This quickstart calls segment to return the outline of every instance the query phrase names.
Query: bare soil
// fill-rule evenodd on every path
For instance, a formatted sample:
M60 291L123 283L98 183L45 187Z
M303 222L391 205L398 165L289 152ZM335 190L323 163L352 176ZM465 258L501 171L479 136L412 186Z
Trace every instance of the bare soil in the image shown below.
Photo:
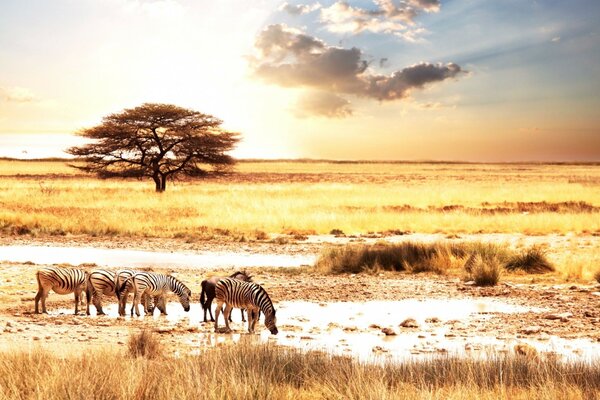
M456 276L416 275L405 273L360 274L356 275L322 275L306 269L262 269L251 270L255 281L264 285L275 302L301 300L320 303L331 302L416 299L495 298L511 304L540 308L544 312L508 313L496 314L491 318L465 324L456 324L451 329L456 336L466 337L484 335L510 339L523 338L546 340L550 335L572 340L582 338L600 342L600 285L593 282L566 283L556 274L539 276L525 275L505 276L497 287L480 288L469 285ZM158 332L170 351L180 353L228 341L228 335L215 334L212 323L191 324L185 320L170 322L165 317L153 318L128 318L73 316L73 295L60 296L52 293L47 302L50 315L34 315L34 298L37 288L34 275L38 265L2 262L0 266L0 349L30 348L38 346L61 352L81 352L91 348L104 348L108 346L126 346L129 334L147 326ZM135 248L148 250L175 251L217 250L285 254L317 254L323 246L323 240L280 244L269 242L236 243L226 242L187 243L183 241L161 239L97 238L41 238L9 237L0 239L0 244L44 244L72 246L76 245L112 248ZM175 273L194 293L194 302L198 302L201 281L216 272L201 273L196 269L178 269ZM279 335L294 335L298 327L281 327ZM581 241L597 248L599 237L585 237ZM238 323L233 326L238 333L245 333L245 326ZM233 272L233 268L215 273L225 275ZM68 309L70 314L59 314L58 309ZM385 321L372 321L383 326ZM234 318L239 320L239 314L235 311Z

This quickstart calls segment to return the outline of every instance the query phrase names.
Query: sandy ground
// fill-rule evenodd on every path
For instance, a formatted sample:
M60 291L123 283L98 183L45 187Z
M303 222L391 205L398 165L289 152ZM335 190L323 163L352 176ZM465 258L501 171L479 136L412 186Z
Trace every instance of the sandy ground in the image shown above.
M446 339L486 336L501 340L530 340L543 342L552 337L600 342L600 286L592 282L566 283L556 276L545 277L525 276L505 277L500 285L490 288L479 288L466 284L457 277L395 273L328 276L304 271L264 269L252 270L255 281L265 286L275 303L301 300L322 304L338 302L366 302L378 300L397 301L407 299L496 299L508 304L531 307L537 310L520 313L495 313L487 318L443 322L447 325ZM215 334L212 323L192 323L189 318L176 319L158 316L125 318L73 316L73 297L50 294L47 304L51 315L33 315L36 286L34 275L37 265L1 262L0 270L0 349L7 350L41 347L56 351L78 353L92 348L125 347L130 334L146 326L158 332L169 350L178 353L194 351L206 346L227 343L236 335ZM317 254L324 244L322 238L298 243L187 243L175 240L155 239L121 239L65 238L56 239L2 238L0 244L36 244L179 251L225 250L288 254ZM197 304L201 281L214 273L182 268L176 271L177 276L191 288ZM296 322L281 324L279 338L307 340L306 326L310 325L310 319L297 318ZM312 330L312 335L326 335L337 328L346 331L356 329L350 320L340 325ZM370 319L372 335L383 335L380 328L388 325L378 314ZM432 324L410 329L410 333L425 340L432 335ZM600 237L578 237L581 246L599 247ZM511 238L516 242L549 241L548 237L519 238ZM246 332L244 324L236 323L233 330L240 333ZM394 330L401 336L404 328L395 326ZM261 324L263 339L269 335ZM444 309L439 309L439 317L444 320ZM568 238L568 246L573 246L573 238ZM239 321L239 314L236 310L234 320ZM563 236L555 236L554 240L564 240ZM225 269L222 274L232 273ZM561 246L550 242L550 246ZM197 308L191 312L199 313Z

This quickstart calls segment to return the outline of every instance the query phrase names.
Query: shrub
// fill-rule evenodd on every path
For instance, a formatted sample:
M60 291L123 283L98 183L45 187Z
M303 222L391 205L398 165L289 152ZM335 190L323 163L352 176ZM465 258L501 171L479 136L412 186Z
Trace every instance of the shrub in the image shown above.
M506 264L505 268L510 271L522 270L528 273L533 273L538 274L556 271L554 267L547 259L544 250L539 247L533 247L523 251L519 254L513 255Z
M150 359L159 358L162 354L162 346L159 339L151 330L145 328L137 334L132 334L129 336L128 345L129 354L133 357L144 357Z
M599 283L600 283L600 268L594 275L594 279Z
M494 286L499 282L502 266L497 258L484 258L480 255L476 255L470 260L470 272L468 272L468 278L474 281L476 286Z

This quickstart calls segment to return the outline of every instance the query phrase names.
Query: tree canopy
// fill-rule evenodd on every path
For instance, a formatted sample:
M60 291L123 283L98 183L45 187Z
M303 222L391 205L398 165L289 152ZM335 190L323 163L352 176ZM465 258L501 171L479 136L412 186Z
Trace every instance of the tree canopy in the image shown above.
M200 176L208 172L202 167L208 165L215 167L234 164L234 159L225 153L234 148L239 140L239 134L221 129L222 121L214 116L168 104L147 103L137 107L104 117L100 125L80 131L80 135L93 140L87 144L70 148L66 151L80 160L84 161L84 165L76 167L103 177L152 177L157 192L164 192L168 179L174 179L181 175Z

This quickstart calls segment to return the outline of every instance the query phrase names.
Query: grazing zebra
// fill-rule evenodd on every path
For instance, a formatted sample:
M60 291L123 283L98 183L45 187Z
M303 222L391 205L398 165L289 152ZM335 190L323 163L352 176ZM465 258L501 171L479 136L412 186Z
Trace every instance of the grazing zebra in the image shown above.
M218 320L223 304L225 304L224 316L225 320L226 330L231 331L229 325L229 317L233 307L246 309L248 314L248 331L253 334L260 310L265 314L265 325L272 334L276 335L278 332L276 325L276 311L270 298L264 288L257 284L252 282L246 282L230 278L222 278L216 285L216 302L217 300L215 323L215 332L218 332Z
M120 316L125 316L125 310L128 297L130 292L134 291L133 282L130 278L137 272L132 270L124 269L125 270L120 270L115 273L114 284L115 290L111 293L116 295L119 303L118 311ZM151 314L154 310L154 305L145 293L141 297L141 301L145 308L145 312ZM119 288L123 286L118 294L117 288ZM133 306L131 310L131 315L133 315Z
M117 293L117 297L121 298L122 292L126 289L128 282L132 283L134 294L132 312L134 308L137 316L140 316L139 307L140 300L145 293L147 295L145 309L149 298L154 297L157 306L162 314L167 314L166 309L165 298L166 292L170 290L176 294L185 311L188 312L190 308L190 304L191 290L180 281L171 275L158 274L147 272L137 272L121 284Z
M215 276L210 278L202 281L201 286L202 288L200 296L200 303L203 309L204 315L204 322L207 322L207 310L210 315L211 321L215 321L213 316L211 307L213 299L215 298L215 290L216 284L225 277ZM251 276L244 271L238 271L231 275L230 274L230 278L238 279L243 281L250 282L252 281ZM242 322L246 322L244 315L244 309L241 309ZM228 320L231 322L231 315Z
M126 269L115 272L102 269L97 269L90 272L89 279L92 301L97 310L97 315L105 315L104 311L103 311L101 302L102 294L107 296L116 294L117 282L116 283L118 277L120 283L133 275L135 271ZM125 304L122 305L123 312L121 312L121 301L119 301L119 314L124 315ZM129 292L128 289L124 296L125 303Z
M46 299L51 289L58 294L65 294L74 293L75 299L75 314L78 315L81 292L85 291L87 301L86 314L89 314L89 305L91 293L88 283L88 272L78 269L54 267L45 267L40 269L36 273L36 277L38 285L38 292L35 297L35 313L39 313L39 302L41 299L42 312L47 314L46 303Z

